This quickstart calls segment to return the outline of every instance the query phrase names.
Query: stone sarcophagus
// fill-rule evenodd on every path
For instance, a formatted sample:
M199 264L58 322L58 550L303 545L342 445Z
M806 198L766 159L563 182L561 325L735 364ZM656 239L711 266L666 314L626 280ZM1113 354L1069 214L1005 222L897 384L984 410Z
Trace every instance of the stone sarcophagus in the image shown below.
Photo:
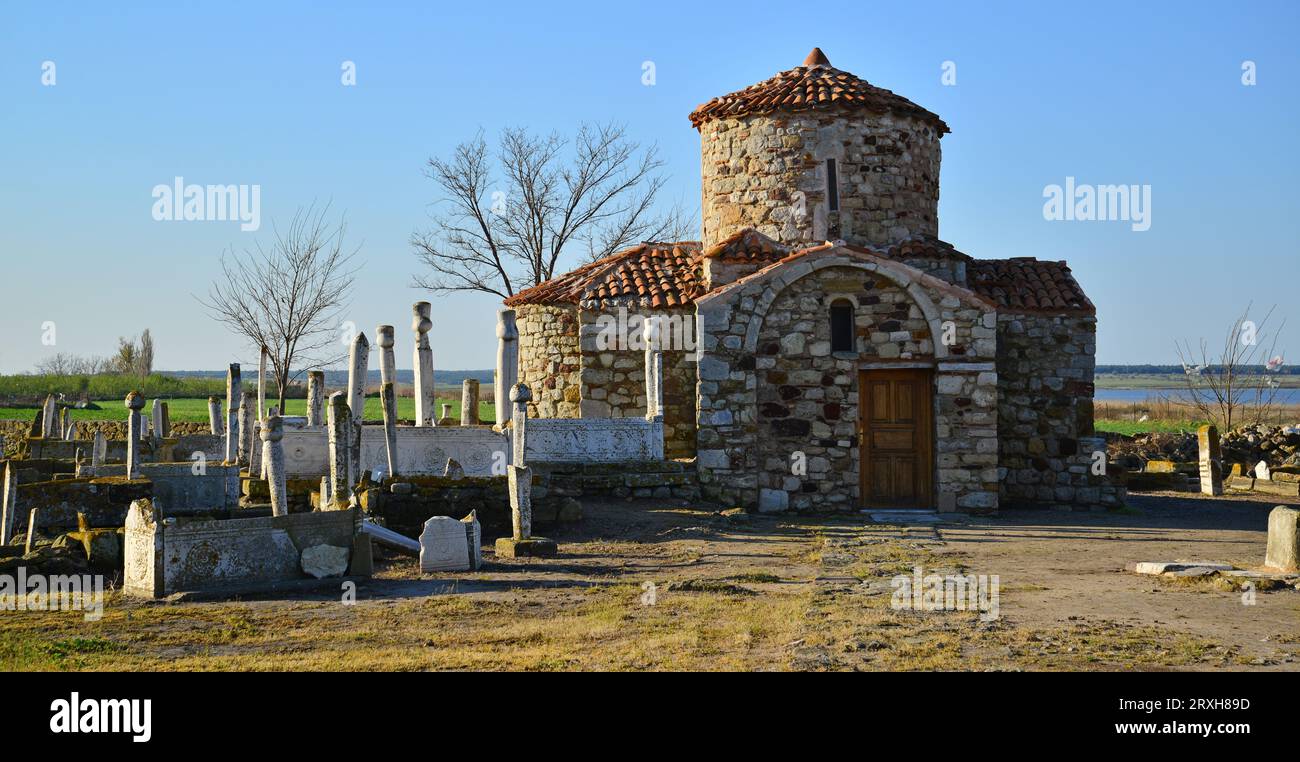
M262 587L295 580L352 574L369 574L368 559L357 557L358 516L356 509L246 518L223 519L164 517L148 500L139 500L132 504L126 520L124 589L127 594L157 599L179 592L209 592Z

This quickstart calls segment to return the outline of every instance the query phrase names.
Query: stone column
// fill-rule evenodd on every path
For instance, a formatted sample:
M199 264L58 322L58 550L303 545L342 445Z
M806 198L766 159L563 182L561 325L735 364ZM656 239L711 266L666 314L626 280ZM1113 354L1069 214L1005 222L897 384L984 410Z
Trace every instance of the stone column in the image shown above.
M531 399L531 392L527 385L521 382L515 384L510 391L510 401L513 407L511 422L512 464L519 467L525 466L527 408L527 404Z
M390 478L398 475L398 469L396 421L396 396L393 382L389 381L381 384L381 397L386 448L388 474Z
M66 407L61 410L60 421L60 428L61 436L66 440L71 438L69 434L72 425L71 420L71 408Z
M283 419L279 416L270 416L262 422L260 437L266 454L267 477L271 500L273 516L288 516L287 489L283 443Z
M349 464L349 478L354 485L359 479L361 429L364 421L364 406L368 372L368 355L370 344L364 333L358 333L351 346L349 360L349 375L348 400L352 424L352 441Z
M18 486L17 477L12 461L6 461L4 471L3 492L0 496L0 545L8 545L12 539L17 509L17 490Z
M25 554L31 554L35 548L37 528L40 510L40 507L35 507L30 510L27 525L27 532L24 550Z
M141 413L145 400L139 392L133 391L126 396L124 403L128 411L128 420L126 450L126 473L128 479L139 478L140 474L139 468L140 460L142 418Z
M158 435L163 438L167 438L170 437L170 420L169 403L163 402L161 405L162 431Z
M477 379L464 379L462 387L461 418L460 422L461 426L471 426L478 425L479 421L478 413L480 384Z
M106 464L107 448L107 439L105 435L102 431L97 429L93 434L92 455L92 466L100 466Z
M496 364L494 375L494 412L497 428L503 427L511 418L512 411L508 396L515 383L518 381L519 345L515 311L511 309L503 309L498 312L496 330L498 341Z
M242 378L239 364L231 364L228 369L227 384L226 417L226 440L225 463L232 464L237 463L239 438L238 423L239 410L242 400Z
M451 418L450 413L452 405L448 403L443 403L441 416L437 421L446 422L450 422Z
M344 392L336 392L330 396L327 411L328 447L330 474L330 491L331 502L330 509L345 507L348 502L351 489L350 476L351 469L350 458L353 427L351 419L351 412Z
M222 404L219 398L210 395L208 402L211 435L219 436L223 434L222 417Z
M307 398L307 425L316 426L324 424L325 392L325 375L323 371L312 371L308 373Z
M663 415L663 385L664 365L662 319L656 316L650 316L644 319L643 335L645 350L646 419L652 420Z
M413 305L413 329L415 333L416 344L414 352L414 385L416 426L435 426L435 396L433 355L427 334L432 329L431 314L431 303L423 301Z
M495 546L497 555L501 557L544 556L555 555L557 544L545 538L533 537L531 533L531 490L532 472L524 463L526 424L527 417L526 406L531 397L530 391L524 383L516 383L510 391L510 400L514 406L511 421L511 436L513 451L513 463L507 467L508 487L512 521L512 537L498 539Z
M1201 494L1216 496L1223 495L1222 455L1218 430L1212 425L1205 425L1198 429L1200 488Z
M514 540L519 541L531 538L531 468L511 465L508 469L508 485L512 514L512 535Z
M380 367L381 385L385 383L396 383L395 372L395 357L394 353L395 339L395 328L390 325L381 325L376 328L377 340L380 347Z
M266 416L266 380L269 352L269 348L263 344L260 351L259 371L257 395L257 408L255 418L260 421Z

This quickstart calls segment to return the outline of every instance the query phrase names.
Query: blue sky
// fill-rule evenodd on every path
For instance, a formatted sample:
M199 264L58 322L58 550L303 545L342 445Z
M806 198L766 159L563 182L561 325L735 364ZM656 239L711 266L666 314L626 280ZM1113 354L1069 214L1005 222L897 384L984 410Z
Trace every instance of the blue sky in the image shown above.
M620 121L639 142L656 142L669 162L670 196L699 218L699 138L685 117L696 105L799 64L812 46L821 46L834 64L939 113L953 130L943 141L940 236L973 256L1067 259L1099 309L1098 362L1174 362L1173 341L1219 336L1247 304L1274 305L1289 322L1280 347L1300 359L1300 204L1292 180L1300 175L1299 3L866 3L817 3L815 14L787 2L599 4L483 3L441 7L426 3L129 3L114 11L101 4L9 3L0 18L0 251L5 281L0 372L22 372L52 351L108 355L118 336L153 330L159 369L212 369L255 359L242 342L208 319L193 300L218 273L218 255L269 235L270 223L315 200L344 212L367 265L357 281L350 318L370 334L380 322L399 326L398 366L410 367L409 304L429 296L408 286L418 265L407 243L411 232L424 226L436 190L422 174L423 163L484 128L490 135L505 125L572 132L581 121ZM244 233L235 222L155 222L150 189L179 175L193 182L261 185L263 229ZM1151 185L1152 229L1135 233L1124 223L1044 221L1042 189L1069 176L1081 183ZM440 369L487 368L494 362L493 301L489 296L434 297L433 344ZM357 86L340 85L342 61L356 63ZM41 345L43 322L57 322L57 347ZM41 86L42 63L55 61L57 85ZM1256 62L1257 85L1241 84L1243 60ZM956 63L957 85L940 84L943 62ZM642 62L655 62L656 85L642 86Z

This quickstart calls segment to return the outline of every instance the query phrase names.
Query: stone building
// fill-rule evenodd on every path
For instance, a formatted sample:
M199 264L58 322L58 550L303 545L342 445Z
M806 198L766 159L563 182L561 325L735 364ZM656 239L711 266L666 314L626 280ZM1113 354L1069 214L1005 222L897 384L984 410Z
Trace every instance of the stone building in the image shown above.
M703 493L714 500L772 511L911 507L987 513L1017 503L1081 509L1117 504L1120 494L1096 468L1103 446L1092 430L1096 311L1064 262L1031 258L975 259L937 238L941 138L950 128L934 113L835 67L816 48L802 65L732 94L711 100L690 113L702 145L702 242L642 243L506 299L518 315L521 379L535 390L531 413L543 417L621 417L646 415L646 365L636 326L647 315L669 320L662 386L666 456L694 459Z

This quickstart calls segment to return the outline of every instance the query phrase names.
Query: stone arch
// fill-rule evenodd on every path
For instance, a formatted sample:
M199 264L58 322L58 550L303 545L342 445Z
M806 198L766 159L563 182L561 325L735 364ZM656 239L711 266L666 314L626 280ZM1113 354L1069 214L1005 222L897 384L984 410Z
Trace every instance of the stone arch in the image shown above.
M948 348L938 339L942 334L941 313L928 294L916 281L913 274L903 270L905 266L844 256L831 256L809 261L799 262L774 273L765 291L756 301L751 320L747 326L744 347L749 354L756 353L759 334L770 306L784 290L795 282L816 272L831 267L847 267L859 269L879 275L906 292L922 313L929 327L935 360L948 357Z

